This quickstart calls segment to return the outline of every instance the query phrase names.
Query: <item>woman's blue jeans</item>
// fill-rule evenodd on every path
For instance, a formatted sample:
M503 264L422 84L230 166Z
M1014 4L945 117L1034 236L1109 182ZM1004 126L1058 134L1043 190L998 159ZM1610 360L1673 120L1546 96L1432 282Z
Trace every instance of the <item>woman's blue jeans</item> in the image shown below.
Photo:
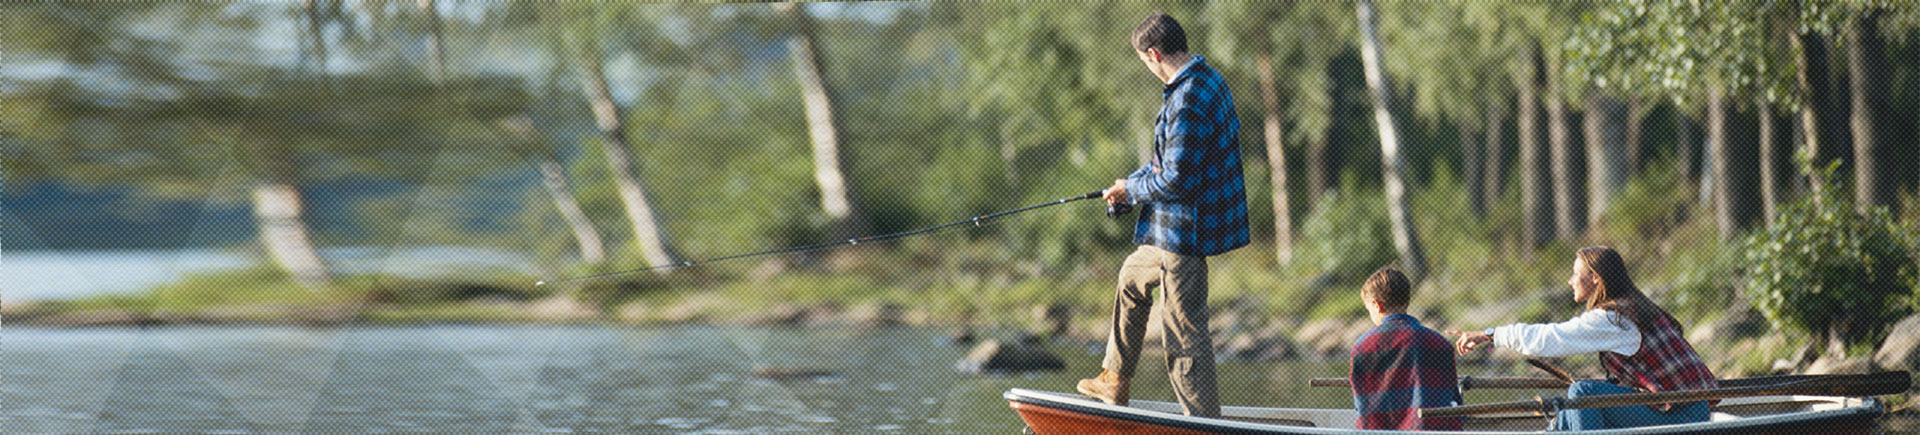
M1674 405L1678 408L1666 413L1655 411L1647 406L1637 405L1607 408L1575 409L1562 410L1557 414L1552 431L1608 429L1701 422L1709 420L1710 412L1705 401ZM1579 381L1568 388L1568 397L1573 398L1598 395L1636 393L1640 391L1605 382L1595 381Z

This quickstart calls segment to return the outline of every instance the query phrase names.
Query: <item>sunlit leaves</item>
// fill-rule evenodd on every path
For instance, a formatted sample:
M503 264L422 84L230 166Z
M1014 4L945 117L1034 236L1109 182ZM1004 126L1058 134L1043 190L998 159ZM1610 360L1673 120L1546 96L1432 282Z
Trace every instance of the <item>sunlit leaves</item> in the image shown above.
M1567 56L1566 70L1571 77L1640 96L1667 97L1684 106L1696 106L1709 86L1720 86L1732 95L1754 95L1783 107L1797 104L1798 95L1793 91L1796 54L1787 39L1802 34L1835 35L1846 19L1878 9L1893 10L1896 17L1913 14L1887 0L1746 1L1742 0L1632 0L1600 3L1582 19L1582 24L1563 48Z
M1782 208L1777 223L1746 238L1745 290L1759 311L1778 327L1790 327L1816 334L1841 333L1840 338L1852 343L1878 341L1887 326L1916 310L1916 285L1920 285L1920 266L1914 255L1920 251L1920 234L1895 220L1885 207L1877 207L1861 213L1838 188L1815 190L1809 197ZM1830 166L1820 177L1831 178L1833 172Z

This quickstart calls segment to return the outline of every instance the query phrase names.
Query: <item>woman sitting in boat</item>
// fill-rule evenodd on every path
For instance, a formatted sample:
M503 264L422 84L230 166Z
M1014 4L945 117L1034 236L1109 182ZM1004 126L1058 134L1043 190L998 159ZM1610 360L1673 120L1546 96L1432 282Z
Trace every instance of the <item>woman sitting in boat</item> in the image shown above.
M1609 376L1622 384L1583 380L1568 387L1568 397L1647 392L1661 392L1717 388L1717 380L1682 334L1682 328L1672 316L1659 307L1635 286L1619 253L1609 247L1595 246L1579 249L1568 284L1573 288L1575 301L1584 303L1588 310L1567 322L1551 324L1515 324L1471 332L1448 331L1459 336L1455 346L1462 355L1489 343L1531 356L1557 357L1596 352ZM1709 403L1700 402L1559 411L1554 423L1554 430L1586 430L1703 422L1709 419Z

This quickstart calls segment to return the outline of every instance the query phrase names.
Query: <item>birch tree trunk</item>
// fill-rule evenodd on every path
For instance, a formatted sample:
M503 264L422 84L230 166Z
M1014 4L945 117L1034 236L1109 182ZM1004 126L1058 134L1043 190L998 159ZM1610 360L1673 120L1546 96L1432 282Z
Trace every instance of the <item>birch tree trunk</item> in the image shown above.
M1578 172L1575 161L1577 154L1569 130L1560 74L1555 73L1556 68L1550 65L1547 71L1547 89L1543 98L1546 109L1552 176L1555 233L1562 239L1579 238L1583 233L1584 215L1581 209L1584 205L1580 183L1583 179Z
M524 116L516 116L500 121L502 126L516 135L530 146L519 151L527 160L535 162L541 173L543 186L574 236L581 261L589 263L599 263L605 260L604 241L582 208L567 177L564 167L551 153L533 149L538 141L531 120Z
M1383 71L1381 49L1376 29L1377 19L1372 0L1359 0L1356 5L1361 34L1361 52L1366 80L1372 97L1374 118L1381 143L1382 169L1394 239L1405 273L1411 277L1423 277L1425 264L1416 229L1412 224L1405 182L1405 165L1400 154L1400 139L1390 109L1391 89Z
M1484 137L1480 132L1470 128L1462 127L1458 130L1459 144L1462 154L1462 181L1466 190L1468 204L1471 212L1476 216L1485 216L1487 200L1481 187L1485 162L1483 155L1484 147L1478 141Z
M566 176L563 168L556 160L544 159L539 164L542 174L543 185L574 236L579 256L584 263L595 264L604 262L606 258L605 242L580 204Z
M1770 225L1775 221L1779 203L1783 192L1783 175L1790 172L1784 171L1783 156L1780 145L1780 135L1776 133L1775 113L1771 104L1764 98L1756 98L1754 103L1757 108L1758 136L1760 159L1759 169L1762 209L1765 224Z
M820 195L821 206L833 222L830 232L837 238L858 236L869 232L869 224L861 207L853 200L842 165L842 155L838 137L840 120L832 89L826 81L826 66L818 50L817 37L812 21L806 14L803 6L797 3L777 3L772 6L792 17L796 32L788 47L802 91L811 144L815 179Z
M1625 125L1631 123L1625 103L1619 99L1599 95L1597 90L1590 94L1586 102L1586 116L1583 121L1588 166L1587 177L1587 204L1586 223L1587 229L1597 227L1613 197L1625 188L1628 176L1627 150Z
M1826 98L1829 93L1825 85L1827 55L1824 44L1817 35L1797 34L1790 38L1795 51L1800 55L1795 57L1796 67L1796 89L1799 96L1799 121L1807 155L1813 158L1815 168L1823 167L1835 153L1830 149L1837 145L1827 143L1830 135L1823 124L1823 109L1827 107ZM1817 191L1825 188L1817 178L1810 186Z
M1331 122L1325 127L1325 133L1309 140L1306 146L1305 158L1303 165L1305 170L1307 193L1310 202L1324 198L1329 191L1337 188L1337 177L1339 162L1342 159L1334 145L1340 136L1340 122ZM1334 68L1330 63L1323 72L1329 75L1326 90L1330 103L1327 109L1330 119L1341 119L1345 108L1342 97L1347 91L1346 82L1334 76Z
M1539 248L1554 238L1554 226L1551 219L1552 207L1544 144L1541 140L1538 90L1545 80L1545 67L1537 41L1528 49L1527 54L1530 58L1531 71L1519 79L1517 85L1517 130L1521 178L1520 182L1522 207L1522 242L1530 250Z
M437 0L417 0L416 5L427 20L429 31L429 36L425 42L430 56L435 80L445 80L448 70L444 45L444 34L442 22L437 12Z
M641 171L631 154L631 145L625 135L623 111L612 98L597 49L589 48L580 71L582 81L603 140L602 148L619 196L631 224L635 240L648 266L657 267L678 263L677 255L670 249L666 233L658 221L641 176Z
M1687 180L1700 176L1699 170L1701 166L1699 162L1697 142L1692 117L1684 110L1675 110L1670 113L1675 137L1675 158L1679 167L1681 178Z
M1308 203L1316 201L1325 196L1328 190L1335 188L1335 181L1333 177L1334 168L1329 134L1309 141L1306 145L1305 161L1303 163L1306 173ZM1336 128L1329 125L1328 130Z
M1755 158L1751 153L1755 148L1754 125L1747 123L1744 117L1734 116L1724 89L1717 85L1709 88L1708 102L1709 134L1707 151L1712 162L1713 211L1722 239L1730 239L1751 226L1758 214L1755 206L1758 188L1755 178Z
M557 161L550 159L541 159L538 164L542 175L543 184L555 204L557 211L561 214L575 238L579 255L582 261L588 263L599 263L605 260L604 242L580 205L565 175L564 169Z
M261 181L251 189L251 208L261 244L274 264L300 285L310 290L321 290L332 284L331 272L323 258L319 255L304 213L304 197L297 184L294 163L286 145L261 141L256 143L251 149ZM313 0L305 0L302 10L307 26L300 39L301 68L311 67L325 87L327 61L327 49L322 30L322 20Z
M1263 109L1263 130L1272 186L1276 261L1283 266L1290 264L1293 255L1289 187L1280 113L1278 90L1272 66L1271 55L1263 37L1256 59Z
M301 59L297 62L303 67L310 65L319 75L323 83L327 81L326 74L329 56L324 29L324 19L318 8L323 5L316 4L316 0L302 0L302 10L306 28L299 39Z
M1879 34L1877 23L1877 13L1866 13L1851 18L1847 32L1850 40L1847 44L1851 107L1850 124L1854 155L1856 204L1862 211L1875 206L1891 206L1893 202L1892 187L1886 181L1886 169L1880 160L1882 146L1876 118L1886 110L1888 93L1884 41Z
M1716 85L1709 88L1707 102L1707 125L1708 133L1706 153L1713 162L1711 166L1713 209L1714 219L1722 240L1729 240L1735 234L1738 225L1734 216L1733 196L1731 196L1728 134L1726 99L1723 89Z
M271 260L299 284L311 290L323 289L331 284L331 274L326 263L318 254L309 228L305 221L303 195L295 184L281 177L268 176L280 179L263 182L252 189L252 209L260 239Z
M1486 113L1483 159L1487 162L1483 165L1481 186L1483 201L1488 204L1499 203L1505 178L1504 141L1504 129L1507 111L1502 103L1493 98Z
M1629 177L1642 171L1644 167L1645 146L1644 141L1644 121L1648 109L1645 103L1641 98L1636 96L1627 98L1627 114L1625 120L1625 133L1626 171Z

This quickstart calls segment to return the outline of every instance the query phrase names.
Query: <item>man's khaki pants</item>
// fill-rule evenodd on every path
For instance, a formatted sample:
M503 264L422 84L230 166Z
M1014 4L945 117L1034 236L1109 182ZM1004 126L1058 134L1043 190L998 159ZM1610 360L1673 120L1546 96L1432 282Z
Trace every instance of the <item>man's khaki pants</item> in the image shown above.
M1163 315L1160 320L1171 387L1187 415L1217 417L1220 413L1213 350L1208 325L1208 270L1205 257L1182 255L1149 245L1142 245L1127 257L1120 271L1110 336L1103 364L1104 369L1132 378L1138 363L1145 331L1151 314L1153 290L1159 288Z

